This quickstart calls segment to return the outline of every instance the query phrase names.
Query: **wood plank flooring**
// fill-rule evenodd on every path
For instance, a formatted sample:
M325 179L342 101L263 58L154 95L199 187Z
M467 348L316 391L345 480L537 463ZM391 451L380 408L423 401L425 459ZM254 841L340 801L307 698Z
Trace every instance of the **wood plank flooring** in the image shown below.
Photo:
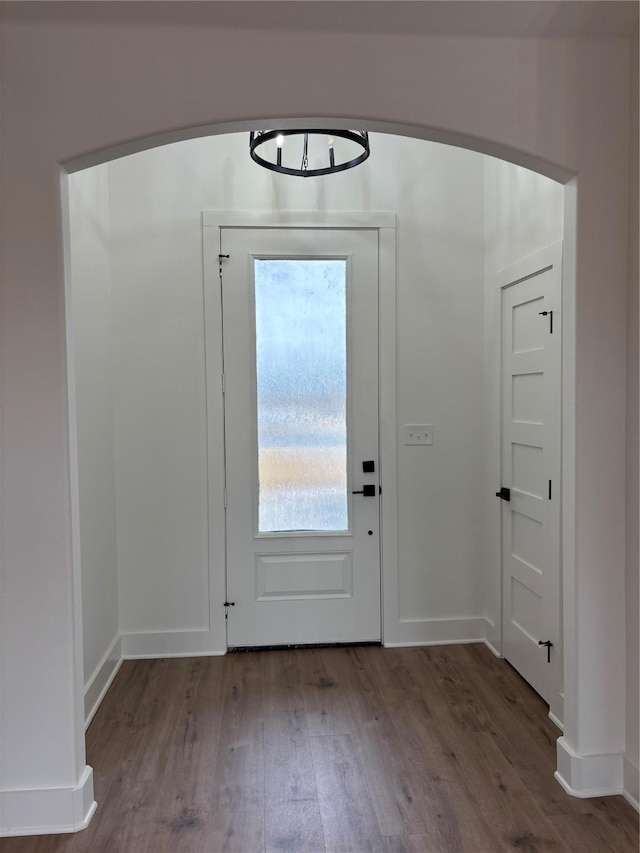
M0 839L1 853L361 853L609 853L638 853L638 814L620 797L580 800L567 796L554 779L556 727L548 720L546 706L506 662L497 659L482 645L394 649L359 647L234 653L221 657L125 662L87 733L88 762L94 767L98 810L88 829L75 835Z

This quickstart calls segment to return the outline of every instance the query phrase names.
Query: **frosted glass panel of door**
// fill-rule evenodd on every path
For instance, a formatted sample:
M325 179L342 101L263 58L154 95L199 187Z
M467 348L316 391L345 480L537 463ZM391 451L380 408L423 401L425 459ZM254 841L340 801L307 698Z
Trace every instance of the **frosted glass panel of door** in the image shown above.
M343 531L348 529L347 470L347 348L346 344L347 308L347 262L343 259L253 259L255 326L258 468L258 529L260 533L303 531Z

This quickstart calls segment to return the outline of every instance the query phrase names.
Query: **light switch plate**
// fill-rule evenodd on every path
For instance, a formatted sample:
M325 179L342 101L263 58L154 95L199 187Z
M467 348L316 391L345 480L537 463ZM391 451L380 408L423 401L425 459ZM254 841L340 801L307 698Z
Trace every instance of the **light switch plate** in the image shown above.
M404 426L404 445L433 445L433 425L429 424L409 424Z

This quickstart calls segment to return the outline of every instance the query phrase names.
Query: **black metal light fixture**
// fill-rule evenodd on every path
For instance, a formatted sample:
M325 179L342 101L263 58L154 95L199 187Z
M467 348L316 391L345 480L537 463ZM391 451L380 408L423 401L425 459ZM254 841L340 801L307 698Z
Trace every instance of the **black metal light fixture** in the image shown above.
M254 131L250 133L250 156L257 163L265 168L283 174L304 177L309 177L332 174L350 169L365 161L370 155L368 132L362 131L323 129L300 129L298 130L272 130ZM344 140L351 144L340 148L353 153L356 145L357 156L341 160L336 155L335 139ZM299 157L300 166L285 165L283 151L286 141L287 147L287 159L289 163L297 162ZM314 148L313 161L314 167L309 166L310 146L313 142ZM326 161L326 167L317 165ZM274 159L267 159L271 154ZM275 140L275 151L273 144Z

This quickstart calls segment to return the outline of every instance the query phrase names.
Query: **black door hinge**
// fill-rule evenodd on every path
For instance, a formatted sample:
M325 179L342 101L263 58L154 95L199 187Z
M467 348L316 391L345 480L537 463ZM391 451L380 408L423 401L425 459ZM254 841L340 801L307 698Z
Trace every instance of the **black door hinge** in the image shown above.
M225 620L228 620L228 608L231 607L235 606L235 602L225 601L223 605L225 609Z
M222 275L222 266L223 260L229 259L229 254L218 254L219 266L219 273L221 277Z
M547 662L550 663L550 659L551 649L553 645L552 641L546 640L548 641L538 641L538 645L547 648Z
M537 313L542 316L549 316L550 320L550 334L553 334L553 310L548 310L550 311L542 311Z
M511 501L510 492L510 488L505 487L501 487L500 491L496 492L496 496L506 501Z

